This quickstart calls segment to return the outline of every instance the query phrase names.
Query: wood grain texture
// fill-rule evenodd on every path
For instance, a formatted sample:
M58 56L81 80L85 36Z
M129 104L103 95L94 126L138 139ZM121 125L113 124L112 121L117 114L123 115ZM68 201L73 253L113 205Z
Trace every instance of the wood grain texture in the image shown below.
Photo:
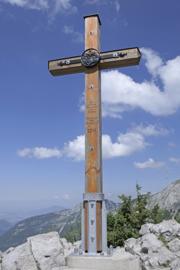
M97 252L101 252L102 250L102 202L97 202L96 205L96 240Z
M121 49L114 51L101 52L100 54L101 58L105 57L109 57L106 59L101 59L99 65L100 70L106 69L110 69L114 68L130 66L131 65L135 65L139 64L139 63L141 56L140 52L138 48L131 48L127 49ZM48 63L48 68L51 74L54 76L66 75L71 74L85 72L83 73L87 73L92 69L89 69L85 67L81 64L81 59L80 55L75 57L70 57L52 60L51 59ZM112 53L116 53L115 52L127 53L127 55L122 58L122 57L115 58L111 57ZM70 64L61 66L60 63L65 60L70 62ZM74 60L77 63L73 63Z
M85 233L84 237L84 240L85 252L88 252L88 203L86 202L83 203L84 211L84 235Z
M82 65L81 60L81 56L77 56L51 60L48 63L48 69L53 76L65 75L84 72L85 74L85 137L86 141L85 148L85 193L103 193L102 170L102 150L101 117L101 70L122 67L139 64L141 54L138 48L130 48L104 52L100 52L100 24L101 24L99 16L97 15L85 16L85 50L92 48L98 50L100 53L100 61L94 68L87 68ZM96 252L102 252L102 201L96 201ZM88 252L89 224L88 201L83 201L84 215L84 238L85 252Z
M86 110L85 117L86 150L86 171L85 169L86 183L85 192L102 193L102 168L101 133L101 82L99 64L93 68L87 70L85 76L85 105ZM99 51L100 49L100 27L98 17L86 17L85 20L85 49L93 48ZM96 252L102 252L102 211L101 202L97 202L96 205Z
M87 70L85 77L85 98L86 118L85 122L86 138L86 172L85 170L86 178L86 188L85 192L102 192L101 161L101 85L99 65L95 67ZM97 17L89 17L85 19L85 49L94 48L98 50L100 49L100 35L99 22Z

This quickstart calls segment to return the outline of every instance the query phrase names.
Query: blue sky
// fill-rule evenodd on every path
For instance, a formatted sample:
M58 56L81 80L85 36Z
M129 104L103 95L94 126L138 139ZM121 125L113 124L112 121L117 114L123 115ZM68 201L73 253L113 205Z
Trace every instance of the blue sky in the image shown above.
M180 129L179 125L180 109L180 38L179 34L180 16L180 4L178 0L169 1L117 0L84 0L0 0L0 135L0 201L48 201L52 204L73 205L81 200L84 187L84 119L83 104L84 82L84 74L79 74L53 78L49 73L47 67L48 60L67 56L80 55L83 51L84 15L99 13L102 22L101 33L101 47L103 51L137 46L141 48L143 57L139 66L135 66L102 72L103 130L103 166L104 190L106 197L114 199L120 193L134 194L137 181L143 187L143 191L157 192L172 181L180 178Z

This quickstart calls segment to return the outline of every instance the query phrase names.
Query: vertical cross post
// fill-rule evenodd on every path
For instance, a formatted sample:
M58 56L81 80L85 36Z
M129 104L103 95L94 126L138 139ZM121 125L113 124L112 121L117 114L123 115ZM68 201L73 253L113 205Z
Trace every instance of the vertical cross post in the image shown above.
M98 14L85 17L85 50L81 56L68 57L59 59L51 60L48 63L49 70L53 76L57 76L83 72L85 73L85 142L85 192L83 196L82 218L81 229L82 248L84 252L90 255L102 252L107 253L107 226L106 211L102 181L102 165L101 118L101 77L100 70L111 68L125 67L139 64L141 53L137 47L104 52L100 52L100 27L101 23Z
M103 213L105 214L105 209L101 209L105 207L102 183L102 157L101 144L102 146L101 137L101 88L100 69L98 64L94 67L86 70L85 79L85 102L86 106L85 119L85 179L85 189L82 213L82 228L83 250L91 254L95 254L102 251L106 252L106 247L107 243L103 243L104 239L106 242L106 226L102 226L103 218L102 212ZM98 15L85 17L85 49L87 50L92 48L100 52L100 20Z

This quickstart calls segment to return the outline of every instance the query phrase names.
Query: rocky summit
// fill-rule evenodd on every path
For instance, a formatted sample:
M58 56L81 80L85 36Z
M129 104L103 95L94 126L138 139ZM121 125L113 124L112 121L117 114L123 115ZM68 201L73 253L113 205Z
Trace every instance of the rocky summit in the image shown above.
M142 265L142 270L149 270L153 269L158 270L162 269L165 270L180 270L180 224L173 220L168 220L158 224L146 224L142 226L140 231L141 237L137 239L132 238L127 240L125 243L125 250L129 252L134 255L138 255L141 261Z
M0 270L57 270L62 269L59 267L65 266L65 259L80 243L78 242L74 244L68 243L66 239L62 238L62 239L59 238L59 234L56 232L49 232L51 233L36 235L27 239L27 242L15 248L10 248L5 252L0 254Z
M119 248L114 249L111 255L113 261L119 262L119 269L121 269L121 259L124 260L124 259L136 262L136 266L135 269L140 270L180 270L180 224L173 220L168 220L158 224L146 224L142 226L140 231L141 237L137 239L133 238L126 240L124 248L117 247ZM78 250L80 246L80 241L73 244L68 242L65 238L60 238L58 232L49 232L51 233L42 234L31 237L29 237L25 243L14 248L10 248L3 253L0 253L0 270L54 270L69 269L67 265L67 257L71 254ZM87 269L91 269L90 266L87 265ZM126 269L130 270L131 268Z

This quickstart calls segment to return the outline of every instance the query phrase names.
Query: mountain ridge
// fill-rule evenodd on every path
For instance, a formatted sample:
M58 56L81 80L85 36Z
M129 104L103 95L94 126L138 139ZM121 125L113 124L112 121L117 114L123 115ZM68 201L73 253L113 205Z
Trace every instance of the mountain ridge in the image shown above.
M46 233L51 231L55 231L59 233L60 237L66 237L69 233L74 240L74 241L78 240L80 235L81 217L80 210L81 204L77 204L74 208L70 209L65 209L51 213L32 217L26 219L19 222L12 228L0 236L0 250L4 251L5 250L12 246L16 246L25 242L28 236L29 237L37 234ZM167 186L161 191L155 194L149 195L148 202L148 207L152 208L157 204L162 208L167 210L171 212L172 216L180 212L180 179L179 179ZM106 200L106 206L108 211L115 211L119 206L119 204L112 201Z
M35 235L49 232L54 231L58 232L61 237L65 237L65 236L74 229L75 233L74 240L78 240L80 234L81 218L80 207L81 209L81 204L77 204L74 208L70 209L65 209L51 213L46 214L28 218L23 220L19 222L13 227L2 235L0 237L0 251L4 251L12 246L14 247L19 245L25 242L28 237ZM119 204L115 203L112 201L106 200L106 206L108 211L113 211L117 209Z

